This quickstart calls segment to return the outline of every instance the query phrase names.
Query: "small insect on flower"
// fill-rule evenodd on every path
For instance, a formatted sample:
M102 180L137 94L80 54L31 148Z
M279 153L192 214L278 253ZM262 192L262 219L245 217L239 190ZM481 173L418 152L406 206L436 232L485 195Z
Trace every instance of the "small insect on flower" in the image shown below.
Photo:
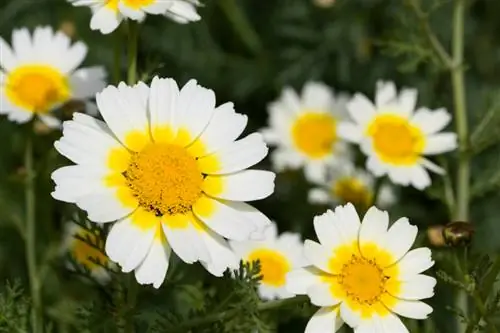
M409 332L397 315L415 319L425 319L433 311L430 306L419 300L433 297L436 278L420 274L435 264L431 257L431 251L427 248L418 248L410 251L417 235L417 227L410 225L407 218L400 218L389 227L389 217L387 212L372 207L367 211L361 223L353 204L336 207L334 212L330 210L314 219L314 226L320 244L306 239L304 246L306 259L313 265L293 271L287 275L287 288L291 293L308 295L313 304L322 307L308 322L305 333L334 333L346 322L356 332L404 333Z
M318 182L316 187L310 190L308 197L310 203L319 204L345 204L350 202L360 209L365 210L374 204L375 192L375 180L373 176L363 170L356 168L352 163L344 163L344 164L329 168L327 171L327 177L325 182ZM394 203L396 199L392 187L384 184L378 189L376 206L385 208Z
M90 228L85 228L73 222L67 222L66 227L65 238L63 244L63 250L70 256L72 260L68 261L67 265L69 269L75 270L81 268L90 273L91 277L101 284L107 283L111 278L109 270L115 269L114 265L109 259L104 252L104 240L103 235L99 227Z
M262 130L266 142L277 147L271 155L271 159L274 169L279 172L287 168L297 169L304 166L305 177L310 181L320 182L325 179L327 165L342 164L349 156L348 146L337 137L337 124L346 117L345 103L348 98L340 94L335 97L329 87L321 83L309 82L304 86L300 98L292 88L285 88L278 100L269 105L269 127Z
M94 97L95 93L104 88L105 70L101 67L78 68L84 60L87 53L87 46L81 42L77 42L72 45L70 39L62 32L54 32L51 27L37 27L32 36L26 28L14 30L12 34L12 48L0 37L0 114L6 114L10 120L20 123L26 123L36 115L49 127L60 127L60 120L51 115L51 111L63 105L71 99L86 101Z
M365 167L378 177L388 174L389 179L394 183L405 186L411 185L416 188L421 190L431 185L431 179L426 169L442 174L444 170L424 157L424 155L435 155L454 150L457 146L457 137L455 133L448 132L440 133L448 124L451 120L450 114L443 108L432 111L424 107L419 108L415 111L418 92L414 89L404 89L398 94L393 82L378 82L376 95L374 104L362 94L356 94L347 105L349 113L354 122L344 122L339 125L339 136L351 142L358 144L363 152L368 158Z
M147 14L152 15L164 15L179 23L186 23L202 19L198 14L196 8L200 3L196 0L67 0L75 6L86 6L91 8L93 15L90 24L91 30L98 30L104 34L108 34L114 31L120 24L123 20L128 18L132 20L141 21L145 19Z
M260 237L271 221L256 209L244 202L263 199L273 193L275 174L268 171L247 169L259 162L267 155L268 149L259 133L254 133L239 139L247 124L247 117L234 111L233 103L227 103L215 108L215 95L213 91L200 86L192 79L180 90L174 80L155 77L150 87L140 81L135 87L120 83L118 87L109 86L96 96L98 108L105 121L101 121L84 114L75 113L73 120L63 123L63 136L55 145L56 150L77 164L56 170L51 176L57 186L51 196L59 200L75 204L87 212L91 221L104 223L117 221L111 229L106 242L106 252L110 259L118 263L124 272L135 271L136 280L142 284L153 284L157 289L163 282L168 268L171 249L186 263L200 261L209 272L220 277L228 267L237 267L238 261L225 239L241 241Z
M258 290L261 298L266 300L286 298L294 295L285 289L285 283L286 274L292 270L305 266L306 261L303 255L303 246L300 235L288 232L278 235L277 225L274 223L266 229L263 240L259 241L246 241L240 242L231 240L230 245L236 255L245 262L253 262L259 260L261 269L260 274L262 277Z

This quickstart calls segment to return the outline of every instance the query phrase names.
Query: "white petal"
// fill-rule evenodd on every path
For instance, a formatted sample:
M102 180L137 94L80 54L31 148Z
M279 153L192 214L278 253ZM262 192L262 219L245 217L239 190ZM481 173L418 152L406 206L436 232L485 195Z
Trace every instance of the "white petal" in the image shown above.
M302 105L298 95L297 94L292 88L288 87L284 88L280 97L280 101L283 105L285 108L294 113L298 113L302 108Z
M376 116L376 112L375 107L371 101L363 94L355 94L349 102L348 101L347 107L349 114L354 121L363 128Z
M128 215L135 207L126 206L119 200L115 189L104 189L81 197L77 199L76 205L80 208L88 213L88 219L94 222L111 222Z
M432 254L430 248L418 248L408 252L397 264L399 269L400 273L399 279L405 280L405 277L410 277L417 274L421 273L434 265L434 261L433 261L431 256Z
M376 97L375 98L377 107L382 107L392 102L394 102L397 97L397 93L395 85L393 82L388 82L378 81L377 84L376 93Z
M235 112L233 103L226 103L216 108L212 118L206 129L204 130L199 139L204 147L202 154L205 155L213 153L229 145L239 137L247 125L248 117L244 115Z
M340 310L341 318L351 327L357 327L362 321L361 315L353 310L348 306L346 302L342 302L340 305Z
M307 293L310 299L312 304L319 306L333 306L339 304L341 300L337 299L338 298L333 297L329 283L321 281L319 281L308 288Z
M76 42L68 50L65 55L65 61L58 66L64 73L69 73L73 71L81 65L87 54L88 49L86 45L82 42ZM36 43L36 40L33 41Z
M193 205L193 211L197 217L213 230L226 238L233 240L247 240L253 232L258 229L252 219L251 211L249 211L249 207L253 208L253 207L237 202L218 200L203 196Z
M333 254L330 249L320 244L310 240L306 240L304 244L304 252L306 259L316 267L324 272L331 273L336 273L331 270L329 264L330 260Z
M321 188L312 188L308 193L308 201L313 204L325 204L330 202L331 198L329 194L325 189Z
M165 15L173 20L178 23L183 24L188 23L192 21L199 21L202 17L198 14L194 5L185 1L174 1L173 5L169 9Z
M362 250L362 245L367 243L384 244L389 224L389 216L387 211L382 211L377 208L373 205L366 213L361 224L359 235L359 241ZM370 254L364 253L365 256Z
M164 281L168 270L171 250L167 242L160 239L155 239L145 259L135 270L135 277L139 284L153 284L153 288L159 288Z
M107 256L113 261L119 264L124 272L129 272L137 267L146 257L152 244L156 228L142 229L130 219L125 219L116 223L115 223L111 229L107 238L105 248Z
M358 238L359 229L361 224L359 217L354 206L350 203L343 206L337 206L335 210L334 214L338 222L335 224L342 238L344 243L350 243Z
M2 68L6 70L7 71L11 71L16 67L18 62L12 50L5 40L4 39L0 37L0 48L1 52L0 57L0 68Z
M20 63L29 62L31 61L34 55L32 49L32 43L30 34L28 28L23 28L21 29L17 29L13 30L12 35L12 44L14 53L18 59ZM2 67L1 62L0 63L0 67Z
M422 166L431 171L440 175L442 175L446 174L446 171L442 168L434 163L428 160L429 159L422 158L420 162Z
M397 332L398 333L410 333L409 331L400 319L395 315L391 313L385 315L379 319L382 326L382 332L385 333Z
M408 218L403 217L394 222L394 224L388 229L387 237L385 243L385 247L392 255L394 260L398 261L401 258L409 251L413 244L416 238L418 230L417 226L410 225Z
M297 152L287 148L278 148L272 152L271 156L271 160L273 168L276 172L281 172L287 168L296 169L300 167L304 164L304 157L297 153Z
M71 75L70 79L70 83L71 89L73 93L73 97L78 99L94 97L96 93L100 92L104 89L105 85L106 72L104 68L99 66L83 68L77 70Z
M240 172L223 176L208 176L204 179L203 188L204 192L211 196L222 199L238 201L250 201L263 199L274 193L274 182L276 175L272 172L261 170L245 170Z
M335 224L341 223L336 215L330 210L321 215L315 216L313 221L316 234L321 244L326 247L333 251L336 248L343 243L342 236Z
M302 103L305 108L310 109L326 111L329 111L333 103L333 96L332 92L330 88L324 84L319 82L307 82L304 87L302 91Z
M343 321L339 314L338 308L324 307L318 310L311 318L306 326L305 333L333 333L338 331L343 325Z
M377 177L381 177L387 173L387 167L376 157L372 155L368 157L366 163L366 167L371 173Z
M202 172L208 174L226 174L238 171L243 170L256 164L262 160L267 155L268 149L264 142L261 134L253 133L210 155L198 159L198 164Z
M177 101L176 114L178 121L177 125L181 129L186 129L190 135L190 138L193 140L197 138L207 126L211 119L215 109L215 95L213 91L202 87L197 84L196 80L190 80L180 91L179 97Z
M426 134L433 134L439 132L447 126L451 120L451 115L447 112L445 108L441 108L433 111L427 108L419 108L415 113L411 120L411 123L422 130Z
M201 260L201 263L212 275L220 277L228 268L233 269L237 269L239 264L239 258L237 258L229 246L226 240L212 231L208 229L201 231L203 239L209 252L209 255L211 260L207 262Z
M425 147L423 153L427 155L435 155L451 151L457 148L457 135L454 133L440 133L429 136L426 140Z
M95 11L92 17L90 22L90 26L91 30L98 30L104 34L108 34L114 31L119 25L123 19L120 13L110 9L103 5L102 7Z
M154 128L157 127L168 127L175 131L177 130L176 121L176 112L177 102L179 98L179 89L175 80L168 78L160 78L155 76L152 81L150 90L149 105L151 124L153 136L155 135Z
M309 162L311 163L307 163L304 167L304 175L306 179L310 182L315 183L324 183L326 180L326 172L327 172L325 163L317 162Z
M57 129L59 129L61 126L61 121L57 118L53 116L49 115L40 115L39 117L42 122L50 128Z
M127 17L133 20L137 21L141 21L145 19L146 14L140 9L136 9L128 6L122 1L120 1L119 4L119 9L122 14Z
M147 112L142 100L142 88L138 85L130 87L121 82L118 87L109 86L95 96L99 110L109 127L122 143L125 143L127 135L132 131L137 131L143 134L148 126Z
M420 301L410 301L400 300L393 306L392 306L390 310L401 316L414 319L418 319L422 320L427 318L429 314L433 311L432 307Z
M408 278L400 284L400 289L397 295L392 295L398 298L406 300L419 300L434 297L434 288L437 282L435 278L425 275L419 274Z
M423 190L429 186L431 185L431 179L429 174L425 169L425 168L420 165L416 165L409 169L411 178L410 183L411 181L411 185L415 187L416 189Z
M402 89L399 95L399 104L402 109L403 113L407 116L411 116L411 115L415 109L417 100L417 96L418 92L416 89Z
M146 13L153 14L163 14L172 6L172 2L168 1L155 1L151 3L151 4L143 6L142 8Z
M356 143L360 143L363 138L363 129L359 126L353 123L349 122L342 122L338 125L337 130L337 135L341 138L349 142Z
M183 219L187 219L187 223L185 227L174 227L167 220L172 217L164 216L162 225L167 239L172 249L181 260L189 264L193 263L200 260L207 262L211 260L206 246L202 239L202 235L195 229L194 224L195 226L194 216L184 216Z
M286 287L289 292L299 295L303 295L307 294L307 290L313 285L319 282L321 274L325 274L323 272L313 266L309 266L307 267L295 269L286 274Z
M392 166L388 166L387 169L387 174L389 178L393 183L398 185L407 186L411 184L412 182L412 172L413 168L406 167ZM419 187L420 187L424 184L423 183L419 183Z

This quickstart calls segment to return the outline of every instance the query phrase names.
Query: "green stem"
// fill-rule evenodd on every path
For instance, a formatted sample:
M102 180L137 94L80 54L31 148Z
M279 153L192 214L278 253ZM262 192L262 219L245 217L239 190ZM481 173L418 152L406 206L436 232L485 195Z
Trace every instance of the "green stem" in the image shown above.
M225 320L241 313L242 311L240 308L236 309L228 310L213 314L200 318L191 320L174 328L171 332L186 332L194 328ZM308 300L307 296L296 296L296 297L285 299L267 302L262 302L258 305L257 310L261 312L267 311L290 305L304 302Z
M131 333L135 332L135 328L132 314L134 309L135 309L138 291L137 285L133 272L128 277L127 300L127 310L125 313L127 317L126 320L126 324L125 333Z
M39 333L43 332L43 310L40 289L40 282L38 276L38 272L36 260L36 232L35 209L36 205L35 192L35 183L34 185L35 173L33 159L33 149L32 130L31 127L27 137L24 160L26 172L25 191L26 218L25 233L25 251L30 285L32 306L31 315L31 325L33 333Z
M122 46L121 44L122 40L122 33L121 29L117 29L114 33L113 55L113 80L115 84L119 83L121 79L121 66Z
M127 80L129 85L135 84L137 79L137 64L138 42L138 31L139 27L138 23L130 19L128 22L128 71Z

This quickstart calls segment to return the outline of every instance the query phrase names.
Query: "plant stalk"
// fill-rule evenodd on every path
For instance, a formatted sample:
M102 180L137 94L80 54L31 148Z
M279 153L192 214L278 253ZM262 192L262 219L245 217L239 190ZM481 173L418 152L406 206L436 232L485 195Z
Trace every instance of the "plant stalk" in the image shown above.
M137 80L137 66L138 44L138 31L139 27L138 23L132 20L128 20L128 70L127 81L129 85L134 85Z
M25 207L26 213L25 236L25 252L30 286L32 306L31 313L31 325L33 333L39 333L43 332L43 309L40 291L40 281L38 275L38 270L36 260L36 228L35 211L36 207L35 186L35 174L33 158L33 148L32 127L30 127L26 142L24 161L26 171L25 190Z

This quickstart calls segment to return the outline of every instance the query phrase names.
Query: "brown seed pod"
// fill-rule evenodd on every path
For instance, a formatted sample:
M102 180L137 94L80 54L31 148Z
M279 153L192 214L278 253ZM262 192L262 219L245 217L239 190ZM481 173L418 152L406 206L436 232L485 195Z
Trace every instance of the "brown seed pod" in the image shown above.
M471 223L462 221L455 221L447 224L443 230L443 236L445 241L447 245L455 247L462 247L470 245L475 231L473 226Z

